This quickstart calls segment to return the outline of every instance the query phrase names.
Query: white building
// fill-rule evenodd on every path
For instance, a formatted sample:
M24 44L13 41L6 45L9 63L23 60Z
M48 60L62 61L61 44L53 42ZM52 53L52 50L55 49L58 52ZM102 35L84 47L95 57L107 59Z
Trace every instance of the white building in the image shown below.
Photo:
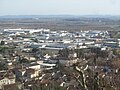
M10 71L1 71L0 74L0 89L2 89L3 85L15 84L15 75Z

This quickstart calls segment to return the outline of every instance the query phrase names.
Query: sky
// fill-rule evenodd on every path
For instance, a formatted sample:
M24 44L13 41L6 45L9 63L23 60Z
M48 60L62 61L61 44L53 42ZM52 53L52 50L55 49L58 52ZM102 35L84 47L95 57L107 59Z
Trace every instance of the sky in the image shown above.
M0 0L0 16L7 15L120 15L120 0Z

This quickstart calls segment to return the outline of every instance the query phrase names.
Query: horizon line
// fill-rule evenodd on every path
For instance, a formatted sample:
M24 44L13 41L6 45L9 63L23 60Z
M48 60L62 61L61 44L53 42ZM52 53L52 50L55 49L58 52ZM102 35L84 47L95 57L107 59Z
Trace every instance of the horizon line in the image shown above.
M0 15L0 17L3 16L120 16L120 14L80 14L82 15L78 14L79 15L73 14L21 14L15 15L17 14L10 14L12 15L9 14L7 15Z

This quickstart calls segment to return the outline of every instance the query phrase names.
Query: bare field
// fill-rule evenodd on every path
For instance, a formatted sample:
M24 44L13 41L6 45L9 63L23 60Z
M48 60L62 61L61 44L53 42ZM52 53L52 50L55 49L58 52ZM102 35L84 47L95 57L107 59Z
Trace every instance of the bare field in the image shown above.
M30 28L35 29L44 28L48 28L52 30L63 30L72 31L89 30L107 30L112 31L117 30L115 31L120 31L120 18L112 17L107 18L105 17L95 17L97 18L91 17L76 17L78 16L74 17L71 16L67 17L68 16L62 17L51 17L47 16L49 17L33 17L25 18L27 17L23 18L0 18L0 28L1 30L5 28Z

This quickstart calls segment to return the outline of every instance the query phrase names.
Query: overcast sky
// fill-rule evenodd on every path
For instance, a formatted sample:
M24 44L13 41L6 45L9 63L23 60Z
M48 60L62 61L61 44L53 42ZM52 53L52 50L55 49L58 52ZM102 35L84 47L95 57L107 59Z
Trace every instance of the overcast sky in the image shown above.
M120 0L0 0L0 15L62 15L60 14L65 15L120 15Z

